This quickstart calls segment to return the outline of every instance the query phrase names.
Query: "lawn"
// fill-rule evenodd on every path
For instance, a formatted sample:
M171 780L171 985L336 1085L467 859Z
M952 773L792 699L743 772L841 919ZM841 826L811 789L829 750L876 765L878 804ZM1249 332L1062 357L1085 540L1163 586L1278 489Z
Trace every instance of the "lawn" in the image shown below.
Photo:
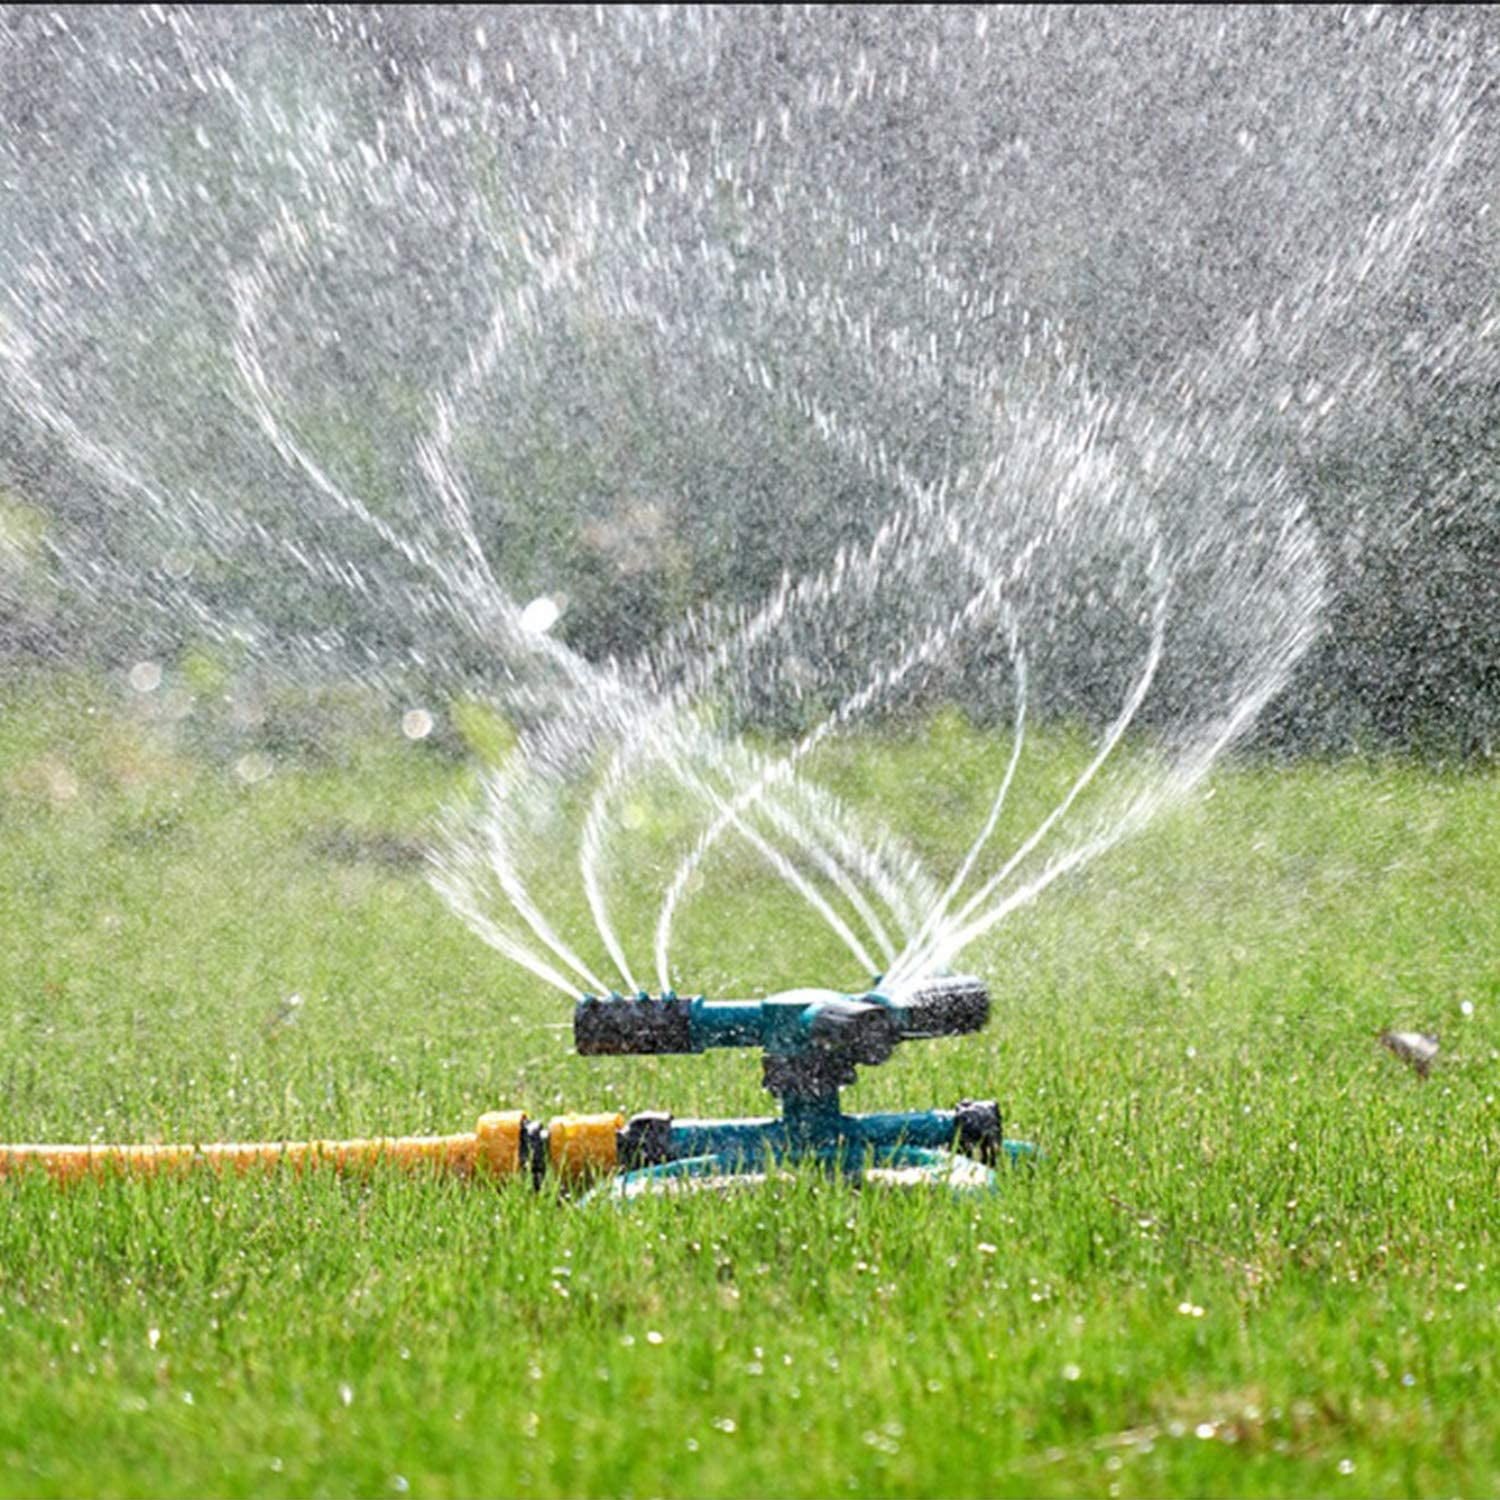
M996 1015L985 1035L908 1048L852 1092L854 1108L936 1105L990 1093L1046 1156L989 1200L898 1196L800 1180L761 1195L584 1208L519 1186L321 1174L56 1186L37 1176L0 1183L0 1493L23 1495L1500 1495L1500 778L1352 761L1224 768L1182 808L1000 928L967 961L991 983ZM450 916L425 883L420 840L468 774L456 758L389 733L353 736L332 755L253 768L193 754L86 683L61 679L0 690L0 1139L64 1140L253 1138L464 1130L491 1107L756 1112L766 1107L752 1058L582 1059L570 1056L567 1003L497 959ZM955 854L984 805L985 736L946 717L921 737L848 751L839 773L937 854ZM721 892L695 932L715 943L700 986L755 972L766 986L836 981L826 938L748 877ZM1441 1032L1443 1055L1425 1084L1375 1041L1384 1026Z

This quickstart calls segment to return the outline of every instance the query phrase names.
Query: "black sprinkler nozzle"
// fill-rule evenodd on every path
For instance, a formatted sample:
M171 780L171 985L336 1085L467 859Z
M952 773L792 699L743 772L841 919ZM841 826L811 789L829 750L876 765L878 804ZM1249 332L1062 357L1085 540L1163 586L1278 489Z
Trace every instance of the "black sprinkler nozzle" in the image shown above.
M929 979L904 1002L906 1021L903 1027L903 1037L912 1038L971 1033L983 1029L989 1020L990 1004L987 989L978 978L963 975Z
M613 996L605 998L587 995L580 999L575 1009L574 1032L576 1051L583 1055L641 1055L691 1053L701 1050L694 1045L691 1023L691 999L668 995L657 997L643 994L632 998Z
M841 997L820 1002L810 1025L811 1040L815 1049L846 1055L852 1062L870 1065L882 1063L889 1058L904 1033L896 1013L888 1006L852 997Z

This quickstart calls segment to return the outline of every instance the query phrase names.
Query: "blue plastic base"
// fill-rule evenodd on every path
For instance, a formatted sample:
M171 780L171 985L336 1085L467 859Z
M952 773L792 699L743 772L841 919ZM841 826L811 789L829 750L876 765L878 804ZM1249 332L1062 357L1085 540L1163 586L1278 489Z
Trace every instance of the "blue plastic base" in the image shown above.
M588 1194L584 1201L627 1203L646 1197L702 1192L728 1192L761 1188L772 1182L793 1180L798 1167L809 1166L825 1174L837 1174L858 1185L917 1190L939 1189L963 1195L994 1193L1002 1184L997 1170L970 1157L945 1149L898 1145L867 1155L862 1162L852 1163L847 1152L836 1148L802 1152L790 1157L770 1156L758 1169L751 1166L740 1152L707 1153L621 1173ZM1033 1160L1037 1151L1030 1143L1006 1140L1001 1146L1004 1165Z

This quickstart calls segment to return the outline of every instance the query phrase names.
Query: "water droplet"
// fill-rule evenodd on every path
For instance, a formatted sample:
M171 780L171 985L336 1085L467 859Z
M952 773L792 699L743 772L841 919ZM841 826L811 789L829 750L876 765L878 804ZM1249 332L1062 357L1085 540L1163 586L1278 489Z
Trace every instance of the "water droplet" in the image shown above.
M422 708L413 708L403 714L401 722L402 733L407 739L415 741L426 739L431 733L434 727L434 719L430 712Z
M529 602L522 610L520 616L520 625L523 630L538 634L545 633L553 627L561 616L562 611L557 601L550 596L541 596Z
M238 759L234 766L234 773L239 780L246 784L254 784L265 780L273 774L274 766L270 756L260 752L250 752Z
M141 661L132 666L128 674L129 685L136 691L143 694L154 692L161 684L163 673L160 664L153 661Z

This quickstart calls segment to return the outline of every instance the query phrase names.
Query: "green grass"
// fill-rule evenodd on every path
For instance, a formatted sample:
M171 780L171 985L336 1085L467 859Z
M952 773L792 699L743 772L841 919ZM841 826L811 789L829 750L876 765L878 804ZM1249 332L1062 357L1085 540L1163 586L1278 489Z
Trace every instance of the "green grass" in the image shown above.
M986 1035L908 1049L853 1091L854 1107L936 1104L991 1093L1047 1157L990 1201L899 1197L800 1181L761 1196L582 1210L544 1194L391 1177L113 1182L62 1191L33 1178L0 1186L0 1492L9 1494L436 1495L1321 1495L1500 1494L1500 781L1374 762L1224 770L1184 808L1009 923L969 959L993 984L997 1015ZM183 756L78 682L0 697L0 1139L184 1139L465 1129L487 1107L760 1111L752 1059L584 1060L568 1056L567 1006L488 954L427 889L413 843L464 774L423 747L353 741L339 762L242 785L228 770ZM983 805L984 737L945 719L927 741L866 746L836 768L844 785L950 856ZM743 877L715 897L715 964L775 984L826 979L827 940ZM1375 1044L1381 1026L1440 1030L1444 1061L1424 1085Z

